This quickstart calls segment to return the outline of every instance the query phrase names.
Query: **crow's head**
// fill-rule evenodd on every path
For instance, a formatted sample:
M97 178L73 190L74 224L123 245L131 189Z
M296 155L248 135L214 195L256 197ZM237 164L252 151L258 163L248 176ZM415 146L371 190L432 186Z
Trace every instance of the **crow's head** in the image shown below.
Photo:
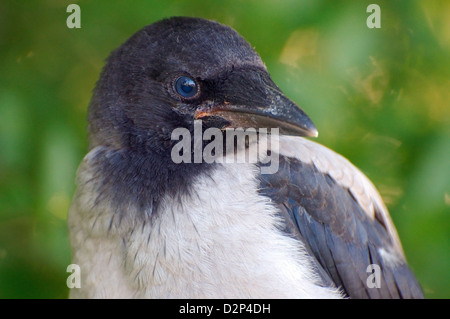
M248 42L232 29L218 23L202 19L176 17L155 23L142 29L111 54L97 84L89 110L89 125L91 148L100 145L110 146L116 149L127 149L146 152L166 153L172 144L171 133L175 128L185 128L192 131L195 119L202 119L204 129L211 127L222 129L237 127L248 128L279 128L281 134L312 136L317 136L317 131L307 115L284 95L271 79L261 59Z

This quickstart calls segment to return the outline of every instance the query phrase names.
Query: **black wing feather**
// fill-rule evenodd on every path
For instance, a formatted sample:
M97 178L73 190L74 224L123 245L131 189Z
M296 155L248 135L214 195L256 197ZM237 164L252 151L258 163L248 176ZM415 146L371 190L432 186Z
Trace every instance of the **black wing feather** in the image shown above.
M305 163L293 157L280 156L278 173L274 174L261 175L260 182L260 192L271 199L280 209L280 213L286 221L286 228L304 243L307 250L311 252L321 270L320 274L326 283L331 278L335 286L340 287L349 298L423 298L422 290L404 259L394 264L386 262L380 254L380 248L384 248L388 251L395 245L384 224L376 218L371 218L365 213L349 190L339 184L330 176L321 172L311 163ZM368 288L367 281L369 274L366 268L371 264L378 264L381 269L381 288Z

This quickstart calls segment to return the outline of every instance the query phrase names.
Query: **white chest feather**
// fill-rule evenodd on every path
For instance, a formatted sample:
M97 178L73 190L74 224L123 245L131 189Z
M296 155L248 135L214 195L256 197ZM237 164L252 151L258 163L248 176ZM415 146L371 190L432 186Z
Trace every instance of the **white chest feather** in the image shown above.
M144 224L133 221L123 221L119 227L109 228L111 217L109 208L98 205L95 211L88 209L93 206L89 190L79 190L70 212L70 227L74 258L73 262L81 265L82 287L72 291L71 297L158 298L336 298L341 296L336 291L317 286L318 279L312 270L309 259L300 243L282 233L277 226L276 211L267 198L257 195L256 166L249 164L223 164L207 178L198 179L192 187L192 194L183 198L165 198L156 218L150 223ZM82 182L90 177L89 167L81 167L79 178Z

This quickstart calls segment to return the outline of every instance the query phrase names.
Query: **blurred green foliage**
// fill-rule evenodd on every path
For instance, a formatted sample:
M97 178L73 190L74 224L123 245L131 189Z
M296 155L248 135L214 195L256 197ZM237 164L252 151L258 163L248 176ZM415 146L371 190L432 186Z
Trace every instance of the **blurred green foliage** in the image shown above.
M378 187L389 208L400 235L409 262L429 298L450 298L450 2L443 0L401 1L269 0L247 1L80 1L43 0L39 1L0 1L0 298L67 298L66 268L70 261L70 249L67 234L67 213L73 193L77 166L87 151L86 113L92 90L106 57L138 29L162 18L177 15L198 16L216 20L231 26L244 36L259 52L277 84L310 115L320 132L319 142L345 155L366 173ZM366 8L371 2L381 6L381 29L368 29ZM81 6L81 29L68 29L66 8L72 2Z

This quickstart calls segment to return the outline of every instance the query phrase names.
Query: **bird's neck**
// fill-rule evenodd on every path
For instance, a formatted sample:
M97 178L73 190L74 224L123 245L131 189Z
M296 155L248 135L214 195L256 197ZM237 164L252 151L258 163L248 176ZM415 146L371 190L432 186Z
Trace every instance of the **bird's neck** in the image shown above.
M137 208L135 216L117 216L121 219L125 217L146 219L156 213L163 198L167 196L172 197L181 196L189 193L192 182L199 176L206 174L211 170L212 165L204 163L177 164L170 160L170 154L164 154L148 151L144 153L127 149L114 149L106 147L95 147L86 157L89 166L95 172L92 181L97 187L97 202L110 202L118 215L129 214L127 207L133 206Z

